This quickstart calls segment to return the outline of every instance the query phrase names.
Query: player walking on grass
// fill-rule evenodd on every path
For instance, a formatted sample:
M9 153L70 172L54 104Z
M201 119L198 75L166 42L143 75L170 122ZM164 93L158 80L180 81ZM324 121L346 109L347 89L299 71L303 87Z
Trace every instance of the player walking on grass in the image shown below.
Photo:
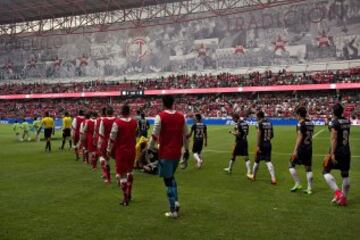
M45 151L47 151L51 152L51 135L55 133L55 129L54 120L52 117L51 118L48 112L46 112L44 117L41 122L41 128L39 128L38 132L40 132L42 127L44 128L44 137L46 141Z
M116 164L116 178L118 182L118 186L120 186L123 192L123 200L121 201L121 205L128 206L131 199L132 188L133 182L133 176L132 172L134 165L135 157L136 153L135 152L136 138L137 122L130 117L130 108L127 104L122 107L121 113L122 117L116 119L112 126L108 144L107 149L107 155L114 157Z
M21 141L21 136L20 132L21 128L21 125L16 119L15 122L13 125L13 131L15 132L16 138L18 141Z
M90 164L89 159L89 153L87 143L87 136L85 132L85 127L86 123L90 120L91 114L90 112L89 112L85 114L85 120L81 123L80 128L80 145L82 150L83 156L83 163Z
M351 156L349 139L350 133L350 128L351 124L349 120L343 117L343 108L341 104L336 104L333 108L333 114L334 116L332 120L329 124L329 128L331 132L330 141L331 142L329 154L325 157L323 165L323 172L325 180L331 189L334 193L334 196L332 202L337 204L343 206L347 205L347 199L350 187L350 180L349 175ZM337 169L341 171L342 183L342 189L340 190L336 183L335 179L330 172L333 169Z
M256 151L255 162L253 166L253 174L251 178L254 182L256 180L256 176L259 166L261 160L265 160L267 167L271 177L271 182L274 186L276 183L275 170L273 165L271 161L271 151L272 149L271 140L274 136L272 123L268 121L265 117L265 116L264 112L260 111L257 114L257 126L256 124L257 132L257 146Z
M148 137L148 131L150 127L150 124L148 120L146 120L145 115L146 114L142 113L140 114L140 118L137 123L138 125L138 137L140 137L142 136L146 138Z
M102 175L105 183L111 183L110 167L108 153L107 155L107 150L110 134L115 118L113 115L113 110L111 107L107 107L107 116L102 118L99 129L99 135L98 146L97 146L100 157L99 159L101 167L102 167Z
M22 131L23 129L23 134L21 140L22 141L24 141L26 139L27 141L31 141L30 130L30 126L28 122L27 122L25 118L24 118L22 123L21 125Z
M69 142L69 144L70 150L72 147L71 132L72 118L70 117L68 112L65 112L64 116L62 120L63 124L62 144L60 148L60 150L64 150L64 148L67 138Z
M180 159L182 154L182 148L185 147L185 152L183 158L185 162L188 160L189 154L187 137L188 133L187 127L184 115L173 109L174 100L173 96L167 95L163 97L163 105L165 109L156 116L151 140L149 144L150 148L154 148L156 142L159 141L159 174L162 178L166 187L167 195L170 207L170 211L164 214L166 217L177 218L180 206L178 199L177 184L174 176Z
M99 150L101 150L96 146L98 146L99 138L99 132L100 124L102 120L102 118L106 116L106 107L102 108L102 116L97 116L96 118L94 130L94 144L96 148L96 157L95 166L96 168L97 161L100 156L100 154ZM103 177L105 176L104 174Z
M95 123L96 119L95 114L93 113L89 113L89 116L91 117L85 119L84 123L83 132L85 139L84 143L86 146L88 160L92 167L94 171L96 168L96 148L94 140Z
M297 135L295 147L290 160L289 167L289 171L295 183L294 187L290 189L292 193L302 189L300 179L296 171L295 166L298 165L304 165L306 173L307 183L307 189L303 192L307 194L312 194L313 177L312 168L312 138L314 130L314 124L310 120L306 118L307 116L307 111L305 107L298 107L295 113L298 120L299 121L297 125L296 130Z
M247 171L247 177L250 178L252 177L251 172L251 163L249 159L248 148L248 143L247 138L249 131L249 126L245 121L241 120L239 115L235 113L233 116L233 120L235 123L234 131L229 131L229 133L235 136L235 142L236 140L235 146L232 153L232 158L230 159L228 167L224 169L226 172L230 173L232 172L232 168L237 156L241 156L244 158Z
M34 117L33 126L33 127L35 134L35 141L38 142L40 141L40 134L39 130L41 127L41 121L36 117Z
M203 164L203 159L201 155L202 150L203 146L207 147L207 138L208 140L207 131L207 127L202 121L202 116L199 114L195 114L195 121L197 122L192 125L191 130L187 138L191 138L192 134L194 133L193 141L193 145L192 149L193 155L197 163L197 168L201 168Z
M80 155L79 149L81 144L80 139L80 128L82 123L85 119L83 110L79 110L78 116L77 116L73 119L72 126L72 135L76 160L79 160L79 153Z

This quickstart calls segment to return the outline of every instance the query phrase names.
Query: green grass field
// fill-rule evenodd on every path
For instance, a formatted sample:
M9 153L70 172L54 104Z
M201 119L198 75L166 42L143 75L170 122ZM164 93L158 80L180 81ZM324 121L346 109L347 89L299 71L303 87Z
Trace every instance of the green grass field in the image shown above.
M93 172L90 167L74 160L73 151L57 151L60 144L60 132L53 144L53 153L43 152L44 143L26 142L20 143L15 141L15 137L9 126L0 126L0 239L132 239L136 240L161 239L277 239L357 239L360 233L360 127L353 127L351 135L352 154L351 187L348 207L332 206L330 202L332 195L321 174L322 159L329 146L329 132L323 127L317 127L316 132L321 131L314 140L314 194L310 196L300 193L289 193L293 183L288 171L288 160L295 141L295 131L293 127L276 127L273 145L273 161L275 166L278 182L278 186L272 186L265 163L261 164L256 182L250 182L245 176L244 162L239 159L235 164L232 175L227 175L222 171L228 162L234 138L227 133L230 127L209 126L209 145L204 154L205 164L203 170L196 169L194 161L190 161L189 167L185 170L178 170L176 175L182 207L180 219L166 219L162 214L169 209L161 178L135 172L134 200L129 207L119 206L120 190L116 184L104 185L100 177L100 170ZM255 130L251 128L249 140L251 152L254 150ZM305 186L304 168L297 168ZM339 172L334 171L335 177L340 180Z

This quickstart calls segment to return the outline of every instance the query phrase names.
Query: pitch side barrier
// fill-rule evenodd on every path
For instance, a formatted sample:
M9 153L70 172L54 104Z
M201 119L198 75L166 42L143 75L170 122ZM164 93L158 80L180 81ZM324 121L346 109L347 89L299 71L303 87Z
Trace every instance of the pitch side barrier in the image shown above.
M233 125L234 123L232 119L230 118L205 118L204 117L203 122L208 125ZM275 126L293 126L297 124L297 120L292 118L269 118L269 119L273 124ZM17 120L18 122L22 122L22 119L8 118L0 120L0 124L13 124ZM313 121L315 125L325 125L325 120L321 119L317 119ZM58 118L55 119L56 128L61 128L62 124L62 119ZM256 123L256 119L254 118L250 118L245 121L247 121L249 125L255 125ZM194 123L192 118L188 118L186 123L190 125ZM155 118L147 118L150 124L153 125L154 123ZM28 123L32 124L33 120L34 119L25 119Z
M336 90L356 89L360 89L360 83L334 83L332 84L316 84L294 85L259 86L236 87L218 88L205 88L183 89L174 89L152 90L146 90L142 91L141 97L142 95L149 96L160 95L193 94L207 94L230 93L253 92L258 92L301 91ZM129 96L127 89L120 89L117 91L93 92L56 93L32 94L22 94L0 95L0 100L32 99L55 98L78 98L101 97ZM138 97L139 95L134 92L135 93L130 95L133 97Z
M270 117L272 118L268 118L272 123L275 126L294 126L296 125L298 121L296 119L292 118ZM204 117L203 122L208 125L234 125L234 123L232 119L231 118L227 118L223 117L225 118L205 118ZM21 123L23 119L8 118L4 118L6 119L0 119L0 124L14 124L16 120ZM314 125L321 126L326 125L326 123L325 119L315 119L311 121L313 121ZM62 125L62 119L60 118L55 118L55 121L56 129L61 129ZM250 118L245 120L249 125L255 125L256 123L256 119L254 118ZM360 119L351 119L352 125L359 126L360 126ZM155 120L155 118L151 117L147 118L147 119L151 125L153 125ZM188 126L193 124L193 119L191 118L187 118L187 122ZM27 118L26 117L26 121L31 124L33 123L33 119Z
M234 125L234 121L230 118L204 118L203 121L206 125ZM268 118L272 123L275 126L295 126L298 122L296 119L292 118ZM323 119L317 119L312 121L315 123L313 124L318 125L325 125L325 120ZM254 118L250 118L245 120L249 125L255 125L256 123L256 119ZM194 123L193 119L192 118L188 118L186 123L190 125ZM149 121L151 125L154 123L154 118L148 118Z

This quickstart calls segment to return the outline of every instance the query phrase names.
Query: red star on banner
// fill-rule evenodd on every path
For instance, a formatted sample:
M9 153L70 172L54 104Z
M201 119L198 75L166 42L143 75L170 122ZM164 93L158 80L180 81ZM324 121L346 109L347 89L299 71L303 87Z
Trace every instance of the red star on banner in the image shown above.
M235 45L234 53L237 54L244 54L245 52L245 47L244 49L243 45L237 45L236 47Z
M197 49L198 53L198 57L205 56L206 56L207 50L206 46L202 43L201 43L200 47Z
M28 62L28 68L30 69L34 68L35 70L37 61L35 58L31 58Z
M84 54L83 56L79 58L80 64L80 66L87 66L88 64L87 58L86 58Z
M285 43L286 45L287 41L282 40L281 36L278 36L277 40L275 42L271 42L273 43L275 47L274 52L275 52L280 49L280 50L285 51L286 51L285 47Z
M60 67L62 62L62 60L58 58L58 56L54 59L53 64L53 66L56 67Z
M330 45L330 39L326 34L324 31L321 35L322 36L320 36L316 38L318 42L318 46L321 47L329 47Z

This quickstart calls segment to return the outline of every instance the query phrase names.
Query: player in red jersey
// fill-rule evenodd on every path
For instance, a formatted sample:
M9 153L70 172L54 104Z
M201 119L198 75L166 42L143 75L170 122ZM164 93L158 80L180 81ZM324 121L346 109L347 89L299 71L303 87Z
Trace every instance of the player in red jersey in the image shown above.
M83 159L83 163L85 163L89 164L89 154L87 146L87 135L85 132L85 127L87 123L90 119L91 114L90 112L85 114L85 120L81 123L80 128L80 147L82 150Z
M83 110L79 110L79 114L73 119L72 126L72 135L74 147L76 158L76 160L79 160L79 156L80 138L80 128L81 124L85 119Z
M96 148L94 142L95 120L96 121L95 113L90 113L90 118L85 120L83 129L83 133L85 137L85 139L84 144L85 144L88 156L88 159L94 170L96 169Z
M96 147L96 153L95 160L94 164L96 169L97 160L100 156L100 153L98 148L97 148L99 137L99 131L101 120L104 118L102 117L106 117L106 107L102 108L102 116L97 116L96 118L94 130L94 144ZM103 177L105 177L104 171L103 173Z
M110 183L111 181L110 171L109 158L107 154L107 148L110 134L112 126L115 120L115 118L113 115L113 110L110 106L107 109L107 116L102 118L99 129L99 138L97 147L99 152L100 158L99 158L103 173L104 181L106 183Z
M177 218L180 205L178 200L177 185L174 176L177 167L182 154L182 148L185 147L185 152L183 158L186 162L189 157L188 143L187 139L188 131L184 115L173 109L174 99L172 96L164 96L163 101L164 111L160 112L156 117L151 140L150 141L149 148L154 148L155 143L159 141L159 175L163 178L167 191L167 195L170 207L170 212L165 213L165 217Z
M119 186L121 186L123 193L123 199L121 203L124 206L128 206L131 199L131 193L133 181L133 177L132 172L134 164L136 152L135 151L136 139L137 121L130 117L130 108L127 104L122 107L121 113L122 117L116 119L112 127L111 131L108 145L107 150L107 154L114 157L116 164L116 176Z

